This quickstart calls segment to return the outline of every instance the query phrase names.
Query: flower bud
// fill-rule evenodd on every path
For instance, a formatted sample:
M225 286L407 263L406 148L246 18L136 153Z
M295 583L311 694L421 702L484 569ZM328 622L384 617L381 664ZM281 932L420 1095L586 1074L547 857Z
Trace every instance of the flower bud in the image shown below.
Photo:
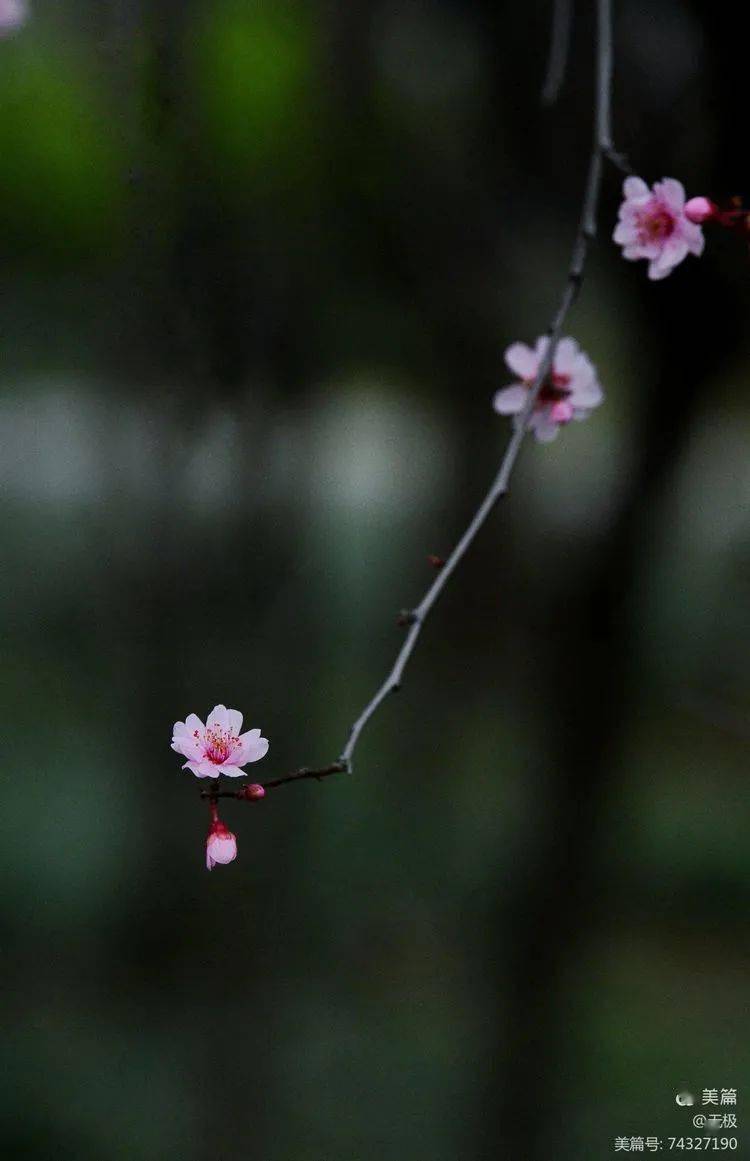
M572 420L574 412L572 406L568 400L561 400L554 403L550 410L550 418L554 424L567 424Z
M697 196L687 201L684 208L685 217L691 222L699 225L715 216L717 207L708 198L701 196Z
M237 857L237 843L235 835L217 818L211 824L206 841L206 863L207 869L212 870L216 864L228 864Z
M248 800L259 800L265 797L265 790L263 786L259 784L250 784L243 788L242 797Z

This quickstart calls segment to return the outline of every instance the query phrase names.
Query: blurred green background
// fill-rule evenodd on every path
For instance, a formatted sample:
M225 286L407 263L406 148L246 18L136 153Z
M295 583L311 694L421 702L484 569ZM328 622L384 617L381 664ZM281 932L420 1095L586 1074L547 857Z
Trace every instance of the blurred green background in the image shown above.
M415 602L431 579L426 555L449 551L491 479L509 430L490 408L507 343L543 332L559 295L582 192L591 128L591 4L579 4L567 85L555 110L539 108L551 5L437 0L220 0L198 3L36 2L27 28L0 42L2 653L5 699L3 936L8 1054L3 1091L6 1155L42 1161L455 1161L607 1158L617 1136L690 1133L676 1091L738 1086L741 1154L750 1047L748 779L750 689L747 254L734 239L710 234L707 254L654 285L610 243L620 189L616 173L605 181L601 235L569 327L599 367L607 404L549 447L526 447L508 501L492 519L431 619L400 695L377 716L360 743L355 776L279 789L257 807L229 802L221 813L240 838L239 860L208 875L202 857L208 812L169 746L172 722L225 701L272 741L257 778L332 760L400 644L395 612ZM721 5L623 0L617 6L616 141L648 181L677 175L692 194L748 193L743 39Z

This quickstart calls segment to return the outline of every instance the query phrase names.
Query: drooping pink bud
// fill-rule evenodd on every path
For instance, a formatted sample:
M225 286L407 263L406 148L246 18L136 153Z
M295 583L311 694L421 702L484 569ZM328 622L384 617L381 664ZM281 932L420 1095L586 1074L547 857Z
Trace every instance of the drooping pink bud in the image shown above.
M716 205L709 199L703 196L698 196L688 200L685 205L684 210L685 217L692 223L699 225L713 218L717 211Z
M206 863L207 869L212 870L216 864L228 864L237 857L237 843L235 835L217 818L212 821L206 841Z

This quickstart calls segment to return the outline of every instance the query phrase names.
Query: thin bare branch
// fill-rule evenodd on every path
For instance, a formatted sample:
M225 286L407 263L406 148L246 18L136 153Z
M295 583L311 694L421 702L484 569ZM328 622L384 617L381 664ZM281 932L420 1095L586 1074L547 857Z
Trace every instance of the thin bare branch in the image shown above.
M579 222L560 299L547 330L549 341L523 409L519 416L494 480L460 539L420 601L413 609L402 611L399 622L408 627L405 639L387 676L350 728L349 736L338 761L317 770L302 768L290 774L262 784L266 789L302 779L321 778L333 773L352 771L355 750L365 727L388 697L400 688L404 674L426 621L438 599L501 497L507 494L512 473L528 429L528 422L543 384L549 374L565 320L579 292L589 247L596 234L598 210L604 161L614 158L611 129L612 53L612 0L596 0L597 14L596 69L593 141ZM215 797L245 797L241 791L215 791ZM211 791L206 791L203 796L211 798Z
M589 246L596 233L598 206L604 157L611 151L612 17L611 0L597 0L597 65L596 70L595 129L581 214L561 299L547 332L550 340L525 405L494 480L467 528L419 604L412 611L411 625L391 671L351 728L348 740L341 755L341 761L351 766L354 752L363 729L388 696L400 688L404 673L428 615L499 499L507 493L512 472L528 429L528 421L542 386L550 371L564 322L580 288Z
M567 68L570 44L573 13L573 0L553 0L553 11L549 53L546 73L541 95L542 103L547 106L553 105L559 96Z

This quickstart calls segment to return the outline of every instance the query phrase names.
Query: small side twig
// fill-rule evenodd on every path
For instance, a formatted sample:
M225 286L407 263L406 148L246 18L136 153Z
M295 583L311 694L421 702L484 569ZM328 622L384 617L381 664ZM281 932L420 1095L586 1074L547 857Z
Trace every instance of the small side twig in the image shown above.
M286 775L255 784L249 784L261 786L265 790L273 789L288 783L312 779L320 781L324 778L334 774L348 772L349 766L344 762L340 760L319 768L302 767ZM248 786L244 784L236 789L223 788L215 784L209 788L201 790L201 798L207 799L212 802L219 798L232 798L244 800L253 800L259 796L247 793Z
M612 147L604 150L604 156L614 167L627 176L633 175L634 170L626 155L618 151Z

